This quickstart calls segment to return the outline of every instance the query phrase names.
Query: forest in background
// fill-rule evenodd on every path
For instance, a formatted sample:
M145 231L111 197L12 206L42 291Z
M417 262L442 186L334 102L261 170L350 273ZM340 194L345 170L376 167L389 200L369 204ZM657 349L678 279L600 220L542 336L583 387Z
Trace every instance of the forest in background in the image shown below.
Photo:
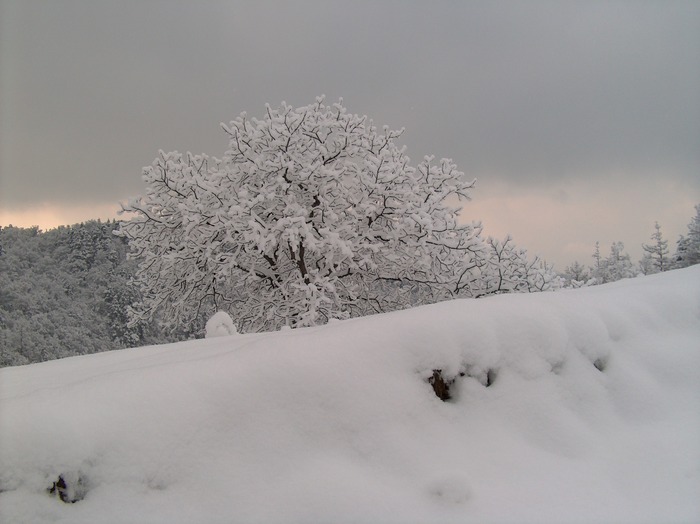
M0 366L13 366L128 347L174 341L178 336L167 336L156 328L156 324L127 327L127 307L138 298L138 290L128 284L135 270L135 262L127 259L128 246L124 240L115 236L117 221L91 221L71 226L64 226L44 232L37 228L4 227L0 229Z

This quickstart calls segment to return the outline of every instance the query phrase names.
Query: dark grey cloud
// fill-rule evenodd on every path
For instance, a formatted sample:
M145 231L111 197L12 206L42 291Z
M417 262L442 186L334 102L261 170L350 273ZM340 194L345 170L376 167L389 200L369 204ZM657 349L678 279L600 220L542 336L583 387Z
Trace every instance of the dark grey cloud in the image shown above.
M429 153L454 158L461 168L484 183L508 184L512 188L545 188L565 180L603 184L612 176L638 185L650 177L664 177L700 196L700 2L495 2L407 1L193 2L153 1L144 2L0 0L0 205L21 208L40 202L67 203L119 200L141 192L140 170L161 148L223 154L227 141L217 125L244 110L260 116L265 102L307 104L323 92L331 99L343 96L350 111L367 114L378 123L407 128L404 140L415 159Z

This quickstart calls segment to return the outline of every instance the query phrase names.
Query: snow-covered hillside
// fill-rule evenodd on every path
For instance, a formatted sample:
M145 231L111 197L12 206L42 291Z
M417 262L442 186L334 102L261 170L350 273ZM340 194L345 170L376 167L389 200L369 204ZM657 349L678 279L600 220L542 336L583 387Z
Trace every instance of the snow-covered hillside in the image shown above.
M458 301L312 328L256 335L237 335L162 346L118 351L0 370L0 522L157 523L506 522L698 522L700 514L700 266L581 290ZM447 380L454 378L448 401L439 400L428 380L438 368Z

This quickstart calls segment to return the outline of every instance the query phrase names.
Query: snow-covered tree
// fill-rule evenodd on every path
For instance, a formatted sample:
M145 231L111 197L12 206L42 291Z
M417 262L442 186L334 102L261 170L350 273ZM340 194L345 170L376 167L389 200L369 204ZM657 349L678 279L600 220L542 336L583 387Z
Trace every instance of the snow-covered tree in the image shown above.
M640 273L644 275L649 275L654 274L659 272L655 265L654 261L649 253L645 252L642 256L641 260L639 261L639 265Z
M511 236L507 235L503 241L490 237L486 240L487 248L478 255L487 257L483 260L476 259L479 269L479 273L473 277L467 289L469 295L478 297L495 294L518 292L530 292L554 290L561 287L561 280L551 266L537 256L532 259L528 258L526 250L515 246Z
M395 141L403 131L379 130L366 117L348 113L341 102L327 106L321 96L315 103L298 109L284 103L277 109L267 106L263 119L250 118L244 113L224 128L230 139L229 148L221 160L209 156L161 152L151 166L144 169L147 193L123 206L132 218L121 223L120 234L129 239L132 252L140 261L138 277L144 300L133 311L134 318L147 318L162 309L175 321L207 317L217 310L229 311L241 331L274 330L283 325L302 326L405 307L419 298L420 303L437 301L469 290L466 284L478 270L474 260L484 247L479 224L460 221L453 201L468 199L474 181L467 181L451 160L426 157L415 168Z
M162 342L157 326L126 326L127 308L137 296L137 291L128 284L135 265L125 260L127 248L125 241L114 236L113 231L117 226L114 222L90 221L72 226L62 226L44 233L35 227L27 229L11 227L0 228L0 366L24 364L75 355L92 353L130 346Z
M601 254L600 249L600 243L596 240L595 246L595 250L592 256L594 260L594 264L591 269L591 275L596 284L601 284L605 282L604 267L604 261Z
M637 275L629 255L624 252L624 246L623 242L618 241L611 244L610 253L607 258L601 258L599 242L596 242L594 254L592 255L594 259L594 264L591 269L591 275L595 280L595 284L603 284L616 281L625 278L630 278Z
M629 254L624 252L624 246L623 242L618 241L611 244L610 255L604 260L604 282L612 282L626 278L631 278L636 276L636 272L630 258Z
M650 244L643 244L642 247L645 252L645 256L640 264L644 274L648 274L662 272L669 269L669 256L668 241L663 238L660 225L656 221L655 226L655 231L650 238L654 241Z
M675 268L681 268L700 263L700 204L695 206L696 214L688 225L688 234L681 236L677 243L676 250L673 256L672 265Z
M565 282L565 287L578 288L583 287L588 285L592 285L595 281L592 280L590 267L589 269L577 261L576 261L565 268L562 276Z

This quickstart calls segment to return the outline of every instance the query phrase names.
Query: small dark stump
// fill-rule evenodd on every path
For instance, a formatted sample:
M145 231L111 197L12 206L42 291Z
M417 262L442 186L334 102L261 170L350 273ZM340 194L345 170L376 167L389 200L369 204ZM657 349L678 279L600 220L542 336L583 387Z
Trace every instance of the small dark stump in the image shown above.
M51 495L56 496L64 503L74 503L83 499L87 491L84 480L81 476L77 475L73 482L67 482L63 475L59 475L58 480L53 483L52 487L47 490Z
M442 370L438 369L437 370L433 370L433 374L428 380L432 387L437 397L444 401L450 400L451 396L449 390L450 385L455 381L451 380L446 381L442 376Z
M604 359L600 358L597 358L593 363L594 367L600 371L602 372L605 371L606 367L607 367L607 363Z
M497 371L494 369L489 369L487 372L486 378L486 382L485 387L489 387L493 385L497 377Z

